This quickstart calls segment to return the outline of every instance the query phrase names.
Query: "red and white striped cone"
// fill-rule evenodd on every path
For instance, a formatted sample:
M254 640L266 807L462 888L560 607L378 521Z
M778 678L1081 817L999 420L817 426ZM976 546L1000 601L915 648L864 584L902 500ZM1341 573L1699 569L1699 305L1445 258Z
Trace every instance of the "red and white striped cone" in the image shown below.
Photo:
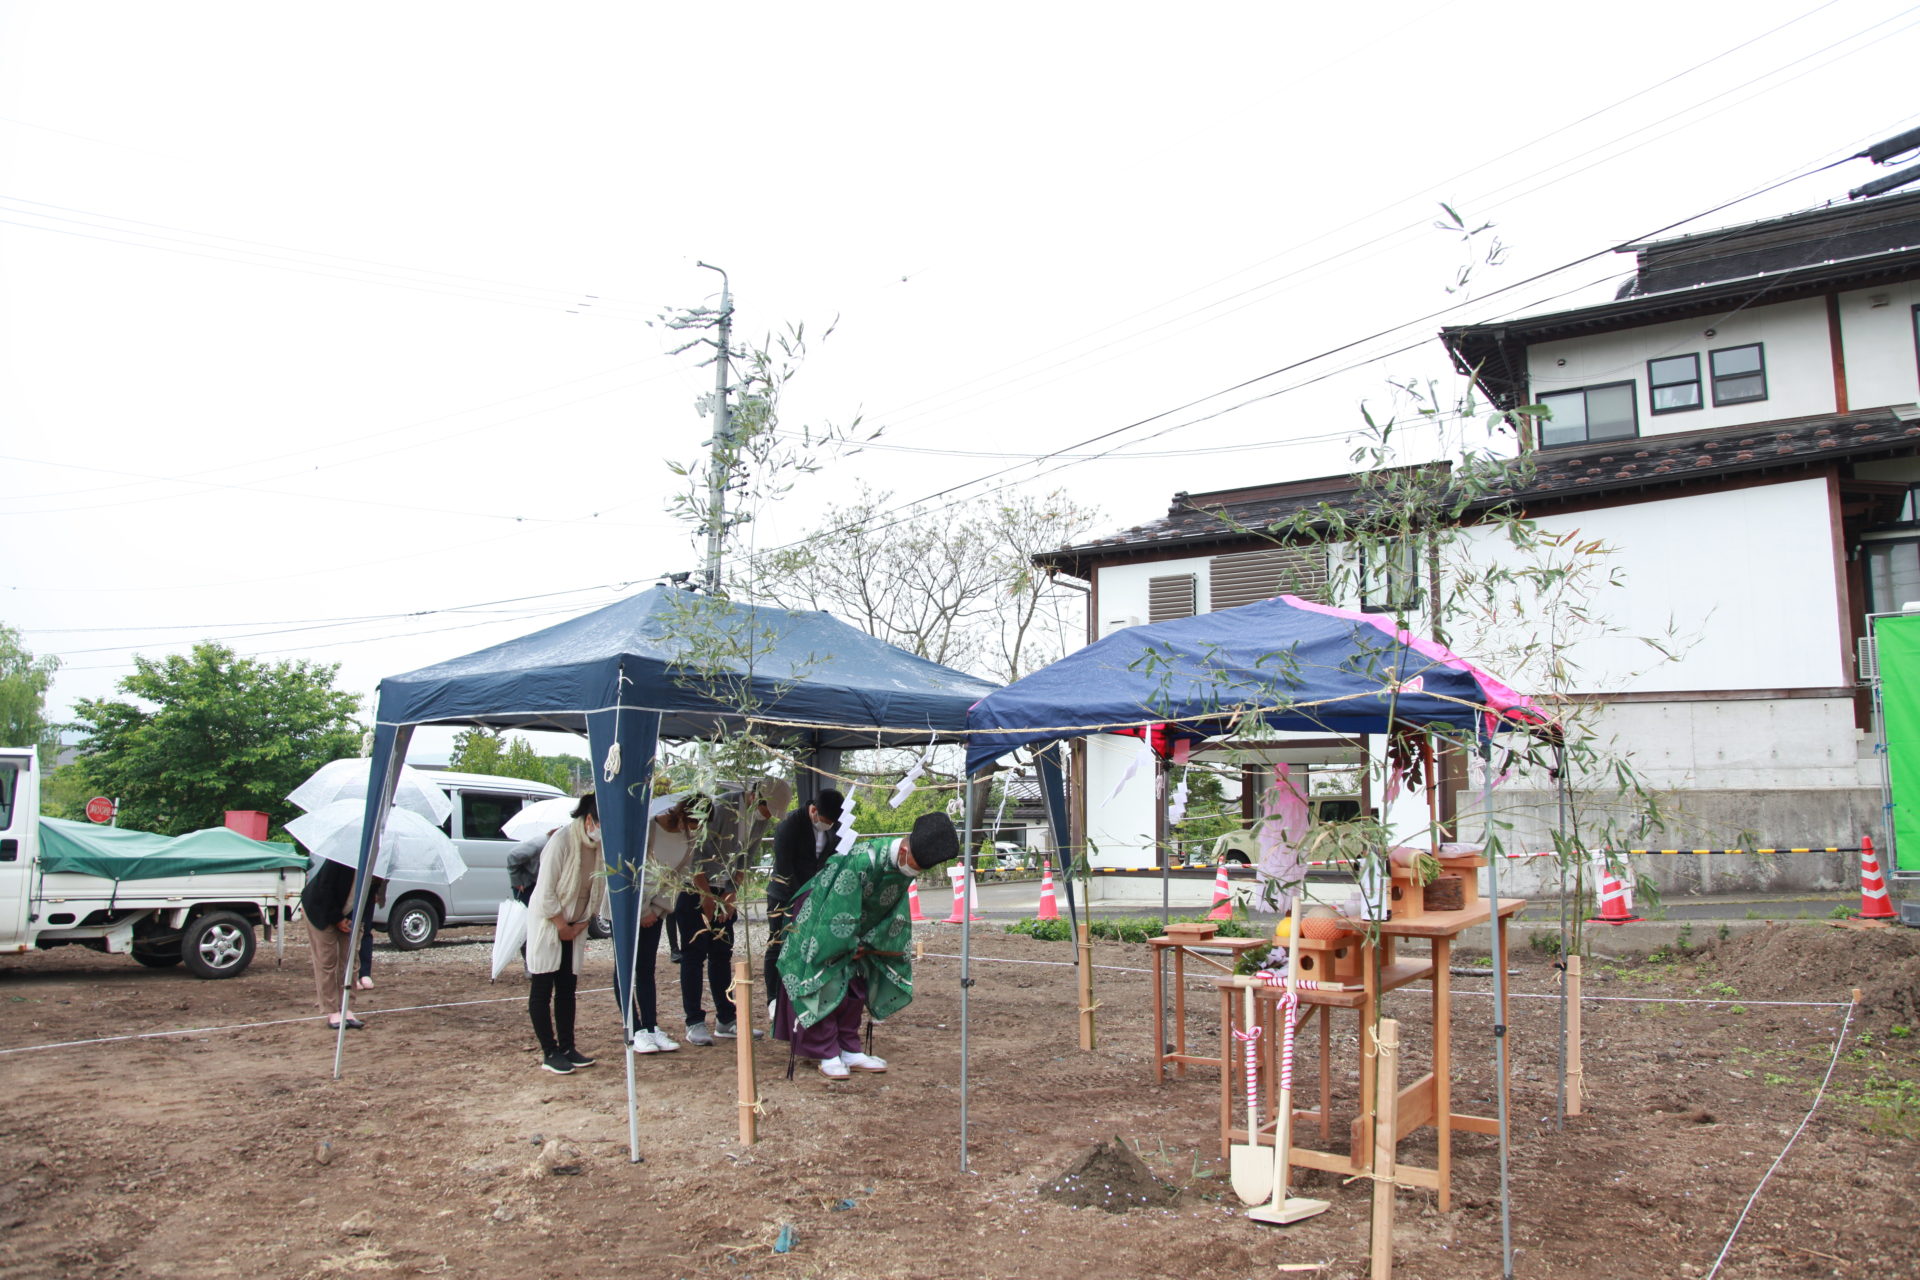
M954 867L948 871L953 893L953 903L950 915L939 923L960 924L965 922L966 909L964 875L964 870Z
M1229 885L1226 866L1223 862L1217 869L1213 892L1213 906L1207 918L1214 920L1227 920L1233 917L1234 903Z
M1609 871L1601 871L1600 876L1600 891L1601 915L1590 918L1588 922L1616 925L1637 921L1639 917L1630 914L1629 896L1626 886L1618 876Z
M1863 837L1861 856L1861 902L1859 919L1892 921L1899 917L1892 907L1884 875L1870 837Z
M925 922L926 918L922 913L921 903L916 881L909 881L908 899L910 910L910 922Z
M1056 894L1052 871L1050 865L1044 871L1036 917L1040 920L1056 920L1060 918L1056 898Z

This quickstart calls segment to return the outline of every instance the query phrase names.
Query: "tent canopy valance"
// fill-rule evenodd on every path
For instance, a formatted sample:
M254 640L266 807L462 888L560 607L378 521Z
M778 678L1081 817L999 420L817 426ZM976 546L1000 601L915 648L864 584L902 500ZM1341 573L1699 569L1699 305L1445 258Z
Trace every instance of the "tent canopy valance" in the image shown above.
M962 730L968 708L998 686L891 646L826 614L746 605L681 589L655 587L629 599L521 638L387 679L380 686L377 715L381 725L454 724L585 732L589 715L619 709L660 715L661 738L708 737L722 724L752 719L767 736L829 749L921 743Z
M1201 740L1256 726L1268 730L1355 734L1387 732L1401 725L1448 726L1473 733L1512 728L1552 732L1553 720L1530 700L1436 642L1411 635L1386 616L1339 609L1284 595L1254 604L1118 631L983 699L969 715L968 770L977 771L1010 750L1105 732L1139 732L1144 725L1167 725L1162 737Z

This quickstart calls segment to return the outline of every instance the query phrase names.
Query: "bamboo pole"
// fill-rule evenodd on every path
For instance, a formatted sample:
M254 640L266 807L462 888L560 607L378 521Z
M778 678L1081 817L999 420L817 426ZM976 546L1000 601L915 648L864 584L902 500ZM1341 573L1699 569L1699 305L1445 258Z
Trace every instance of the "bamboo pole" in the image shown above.
M1566 1112L1570 1117L1582 1114L1583 1090L1583 1071L1581 1053L1581 971L1582 959L1577 953L1566 957L1565 981L1567 985L1565 995L1568 1025L1567 1052Z
M1092 950L1089 924L1083 920L1078 926L1078 949L1079 1033L1081 1051L1092 1051L1095 1047L1095 1033L1093 987Z
M742 1145L753 1145L757 1140L756 1128L758 1101L753 1044L753 1012L755 1000L751 958L739 957L733 961L733 993L736 1011L736 1056L738 1085L739 1137Z
M1390 1280L1392 1272L1395 1181L1395 1137L1397 1122L1399 1031L1397 1020L1385 1019L1378 1024L1376 1070L1378 1078L1374 1127L1372 1229L1371 1242L1372 1280Z

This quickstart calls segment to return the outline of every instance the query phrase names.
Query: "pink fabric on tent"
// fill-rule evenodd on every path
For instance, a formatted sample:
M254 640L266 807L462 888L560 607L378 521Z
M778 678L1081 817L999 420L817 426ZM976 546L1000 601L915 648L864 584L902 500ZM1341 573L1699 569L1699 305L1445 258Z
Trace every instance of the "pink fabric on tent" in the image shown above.
M1494 714L1517 722L1545 725L1553 720L1532 701L1504 684L1485 671L1435 641L1421 638L1395 626L1390 616L1322 605L1291 595L1282 595L1278 598L1292 606L1313 612L1369 625L1428 658L1471 676L1480 688L1486 704Z
M1262 883L1262 898L1267 898L1265 881L1278 881L1284 896L1305 877L1304 854L1300 847L1310 824L1309 802L1291 779L1289 764L1282 762L1273 764L1273 784L1263 798L1262 815L1257 838L1261 850L1257 870ZM1271 910L1283 910L1291 900L1283 896L1279 901L1268 899L1267 904Z

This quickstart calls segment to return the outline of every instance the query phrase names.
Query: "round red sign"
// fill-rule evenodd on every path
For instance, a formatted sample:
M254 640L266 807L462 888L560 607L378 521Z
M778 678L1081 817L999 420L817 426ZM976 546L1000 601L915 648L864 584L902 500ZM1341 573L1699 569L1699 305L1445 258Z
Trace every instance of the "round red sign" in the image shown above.
M107 823L113 820L115 813L115 806L109 798L102 796L97 796L88 801L85 807L86 818L96 823Z

